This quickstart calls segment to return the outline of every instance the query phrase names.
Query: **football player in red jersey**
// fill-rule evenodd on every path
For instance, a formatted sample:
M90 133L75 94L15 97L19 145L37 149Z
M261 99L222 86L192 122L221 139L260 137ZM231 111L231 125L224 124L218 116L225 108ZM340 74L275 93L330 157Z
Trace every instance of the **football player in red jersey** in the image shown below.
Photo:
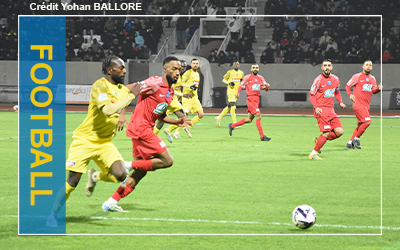
M127 179L102 206L103 211L124 211L121 207L117 205L118 201L132 192L141 179L147 174L147 171L170 167L173 163L173 159L167 148L166 144L154 133L154 126L157 119L162 120L167 123L183 126L191 125L190 119L186 118L173 119L166 115L165 111L173 99L174 91L172 84L176 83L180 74L181 65L179 61L176 57L167 57L163 63L163 69L164 73L163 77L151 77L141 82L142 84L139 98L134 111L131 116L127 131L127 136L132 138L132 147L134 161L130 162L125 162L127 170L134 169Z
M317 119L321 134L318 138L314 138L316 144L309 156L310 159L321 159L318 155L321 151L321 149L327 140L333 140L338 138L343 134L343 130L341 122L334 110L334 98L336 98L343 110L347 107L343 102L339 87L339 79L335 74L331 74L332 68L332 62L329 60L324 60L321 67L323 72L318 76L315 79L311 88L309 98L314 108L314 116Z
M350 99L353 103L353 109L357 119L357 126L354 131L349 141L346 146L347 148L354 149L354 148L361 149L360 142L360 137L370 125L371 121L370 114L370 103L372 94L378 94L382 89L382 83L377 86L375 77L369 73L373 70L372 61L366 60L362 67L363 71L352 76L352 78L347 82L346 87L346 91L349 95ZM352 88L353 94L351 91Z
M268 141L272 139L263 134L263 129L261 123L261 115L259 107L260 97L260 91L262 87L266 91L268 91L270 86L261 75L258 75L259 69L258 64L252 64L251 68L252 74L246 75L243 80L239 87L238 92L235 96L238 98L242 89L246 87L247 101L246 99L247 107L248 117L232 124L228 124L229 130L229 135L232 136L232 131L237 127L242 125L246 123L251 123L254 118L256 118L256 122L257 128L259 132L261 141Z

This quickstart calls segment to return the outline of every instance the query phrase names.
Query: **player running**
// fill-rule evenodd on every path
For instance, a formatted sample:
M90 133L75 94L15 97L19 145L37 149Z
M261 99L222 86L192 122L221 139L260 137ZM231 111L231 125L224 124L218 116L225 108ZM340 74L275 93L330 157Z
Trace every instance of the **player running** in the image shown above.
M259 107L260 97L260 89L262 88L266 91L268 91L270 86L261 75L258 75L259 69L258 64L252 64L251 68L252 74L246 75L243 80L238 89L236 96L238 98L242 89L246 87L247 101L246 99L247 107L248 117L237 122L232 124L232 123L228 124L229 131L229 135L232 136L232 131L237 127L242 125L246 123L251 123L255 117L256 119L256 125L259 132L261 141L268 141L272 139L263 134L263 129L261 123L261 116Z
M334 96L337 100L343 110L347 107L343 102L339 87L339 79L335 74L331 74L332 68L332 63L329 59L323 61L321 68L323 72L317 77L315 79L311 88L309 98L314 108L314 116L317 119L321 134L318 138L315 138L316 143L314 148L309 155L309 159L319 160L321 159L318 154L327 140L333 140L338 138L343 134L343 130L341 122L334 110Z
M354 149L354 148L361 149L360 142L360 138L365 131L371 124L370 112L370 103L372 94L378 94L382 89L382 83L377 86L375 77L369 73L373 70L372 61L366 60L362 67L363 71L352 76L352 78L347 82L346 87L346 91L349 95L350 99L353 103L353 109L357 119L357 126L354 131L351 137L346 146L347 148ZM352 94L351 89L354 89Z
M220 122L222 117L224 117L229 111L230 113L232 118L232 122L235 123L236 121L236 115L235 111L236 109L236 105L235 105L238 98L236 95L238 92L239 87L244 78L244 72L239 69L240 65L238 61L234 61L233 64L233 69L228 71L224 76L222 81L226 84L228 85L227 88L227 92L228 100L229 104L225 107L219 115L215 117L218 127L220 127Z
M134 161L128 163L134 171L130 174L128 178L102 206L103 211L124 211L121 207L117 205L118 201L132 192L141 179L150 171L158 169L171 167L173 164L173 159L166 145L154 132L154 126L157 119L162 120L167 123L183 126L191 125L190 119L185 118L173 119L166 115L165 111L174 98L174 89L172 86L178 79L181 66L179 60L175 57L170 56L164 59L163 65L164 77L151 77L141 82L142 84L140 92L140 96L134 112L131 116L127 131L127 136L132 138L132 148Z
M92 176L93 172L89 171L89 179L101 180L111 182L120 182L125 180L127 174L123 158L115 146L112 141L116 134L119 112L131 103L139 93L140 89L140 84L136 83L125 86L123 84L126 72L125 65L122 59L115 56L111 56L106 58L103 63L102 70L106 76L96 81L92 86L87 116L80 126L74 131L73 136L74 140L71 143L66 164L66 169L69 170L68 178L66 182L66 187L59 190L50 215L48 218L46 225L52 227L57 227L57 217L61 208L77 186L81 178L82 174L86 173L89 162L93 160L101 170L96 176ZM94 188L94 184L90 187L86 186L86 195L90 197Z

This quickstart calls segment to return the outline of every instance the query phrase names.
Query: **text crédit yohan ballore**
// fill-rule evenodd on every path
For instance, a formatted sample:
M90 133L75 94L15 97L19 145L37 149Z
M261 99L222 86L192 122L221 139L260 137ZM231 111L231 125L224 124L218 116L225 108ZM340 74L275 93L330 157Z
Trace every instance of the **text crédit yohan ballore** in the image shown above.
M102 10L106 11L115 10L142 10L142 3L103 3L81 4L71 3L73 4L63 3L52 3L42 2L41 4L35 3L31 3L29 6L31 10L47 10L51 11L58 10L70 11L83 10Z

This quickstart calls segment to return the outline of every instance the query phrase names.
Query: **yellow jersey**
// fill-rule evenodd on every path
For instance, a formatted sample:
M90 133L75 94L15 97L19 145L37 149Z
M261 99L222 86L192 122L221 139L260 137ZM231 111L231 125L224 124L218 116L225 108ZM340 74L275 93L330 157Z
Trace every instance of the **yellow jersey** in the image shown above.
M186 84L191 86L193 85L197 85L195 86L199 87L200 80L200 76L198 72L195 72L191 69L185 72L182 77L182 84ZM198 88L195 90L193 90L188 87L183 87L183 94L190 93L192 93L192 99L198 99Z
M88 113L85 119L79 127L73 132L73 138L81 138L96 143L101 143L110 141L115 137L119 116L120 116L119 112L111 115L112 116L107 116L102 112L101 108L108 104L118 102L127 96L131 91L122 84L115 85L111 83L104 77L99 79L92 85L88 110Z
M235 94L236 94L240 85L242 80L244 79L244 75L243 71L239 70L235 71L237 70L231 69L233 70L229 70L224 76L224 79L228 81L229 82L233 82L236 84L233 86L229 85L227 86L228 92L232 92Z
M182 77L180 74L177 81L174 85L173 83L174 91L174 93L181 92L182 92ZM174 95L174 99L172 99L178 101L178 97L175 93Z

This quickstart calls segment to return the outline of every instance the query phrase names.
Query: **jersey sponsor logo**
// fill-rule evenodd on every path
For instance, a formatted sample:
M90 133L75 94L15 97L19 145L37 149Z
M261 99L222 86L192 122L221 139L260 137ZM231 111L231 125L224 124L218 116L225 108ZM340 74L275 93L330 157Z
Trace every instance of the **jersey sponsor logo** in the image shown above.
M369 117L365 117L365 121L370 121L372 119Z
M156 108L153 112L159 115L163 114L168 107L168 104L166 103L161 103L159 104L158 104Z
M105 93L101 94L98 96L99 103L100 102L107 100L107 94Z
M255 91L260 91L260 84L253 84L252 86L252 90Z
M142 89L146 87L146 85L144 81L139 82L141 83L140 89Z
M371 84L364 84L362 90L364 91L371 92L372 86Z
M334 97L334 89L327 89L324 93L324 97L331 98L329 97Z
M329 125L324 125L324 129L330 129L332 127Z
M164 97L166 95L159 94L160 97Z
M76 163L73 161L69 160L66 162L66 166L71 167L75 167Z
M242 80L239 78L232 78L232 82L239 82Z
M199 85L199 81L193 81L194 86L195 85Z

